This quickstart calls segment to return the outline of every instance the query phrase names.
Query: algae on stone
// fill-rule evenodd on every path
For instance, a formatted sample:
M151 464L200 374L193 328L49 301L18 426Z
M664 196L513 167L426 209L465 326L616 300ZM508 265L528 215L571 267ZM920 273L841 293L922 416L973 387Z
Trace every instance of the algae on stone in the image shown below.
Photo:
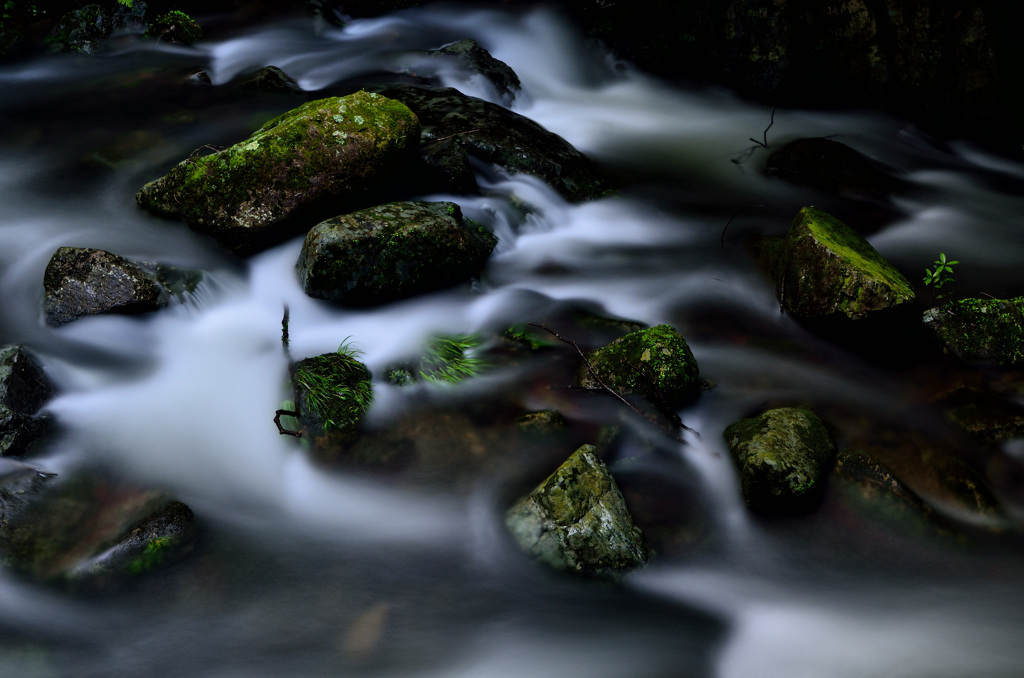
M464 218L458 205L448 202L395 202L336 217L320 223L307 233L297 264L298 275L306 294L313 297L358 306L382 303L445 287L470 278L481 269L496 244L496 238L482 227Z
M725 428L724 437L740 470L741 489L747 505L754 510L773 511L787 511L807 509L820 494L820 485L834 451L834 445L823 423L816 414L806 408L777 408L768 410L755 417L741 420Z
M991 362L1006 367L1024 362L1024 296L1010 299L982 299L972 298L955 301L925 312L923 321L943 343L947 350L967 361Z
M813 206L801 209L783 240L769 242L764 248L782 310L797 316L811 318L841 314L853 319L860 319L870 312L893 307L913 300L915 295L910 283L863 238L840 220Z
M695 395L698 389L699 367L684 338L670 325L660 325L652 328L632 332L603 347L587 353L586 358L604 383L620 394L636 394L644 397L653 404L671 409L679 407ZM576 381L577 385L584 388L599 388L600 384L584 363L578 367Z
M158 215L182 219L194 229L210 236L227 249L240 254L250 254L275 244L293 233L287 220L301 210L329 198L353 198L380 185L406 151L418 143L420 128L417 117L404 105L376 94L361 91L347 96L311 101L268 122L244 141L209 155L197 155L183 160L166 175L147 184L137 194L138 203Z
M506 514L506 525L522 549L553 568L587 574L614 575L645 563L649 556L649 548L644 534L636 525L615 482L591 444L579 448L551 475L532 492L518 501Z

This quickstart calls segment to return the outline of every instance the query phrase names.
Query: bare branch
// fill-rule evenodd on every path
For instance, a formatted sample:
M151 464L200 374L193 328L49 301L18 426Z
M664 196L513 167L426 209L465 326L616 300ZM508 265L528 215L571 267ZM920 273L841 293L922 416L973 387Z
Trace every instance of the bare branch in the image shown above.
M298 411L280 409L276 411L274 422L278 429L280 435L288 435L296 437L302 437L302 430L294 431L285 428L281 423L281 416L290 416L298 418L299 414Z

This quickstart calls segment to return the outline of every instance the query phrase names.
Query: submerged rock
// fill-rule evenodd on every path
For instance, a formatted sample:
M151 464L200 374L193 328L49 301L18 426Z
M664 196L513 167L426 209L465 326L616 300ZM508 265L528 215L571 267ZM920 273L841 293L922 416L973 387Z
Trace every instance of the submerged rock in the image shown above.
M530 120L496 104L465 95L452 88L434 88L409 85L389 85L378 90L381 94L401 101L416 113L423 125L422 142L424 146L451 139L459 147L450 151L449 155L463 153L486 163L495 165L508 174L528 174L542 179L567 200L577 202L601 196L612 187L609 179L599 166L563 139Z
M43 308L46 321L51 326L59 326L84 316L106 313L132 314L153 311L168 305L172 296L181 299L186 294L194 291L202 277L202 272L177 268L154 263L133 261L107 251L91 248L61 247L53 255L45 270Z
M851 319L859 319L871 312L894 307L915 299L911 284L862 237L838 219L811 206L800 210L784 239L768 239L763 250L782 310L804 318L843 315Z
M725 430L724 437L740 470L742 493L748 506L757 511L784 512L805 510L813 506L820 495L820 486L833 455L834 445L823 423L815 413L805 408L777 408L768 410L757 416L736 422Z
M314 100L271 120L243 142L208 155L191 157L181 162L166 175L143 186L136 198L144 208L163 216L181 219L196 231L209 235L225 248L245 256L282 241L295 231L289 220L301 211L329 199L354 199L368 191L380 188L399 159L418 142L420 127L416 116L404 105L374 93L358 92L344 97Z
M362 306L382 303L449 286L467 280L482 269L497 240L480 226L463 218L459 205L448 202L397 202L370 208L324 221L309 230L296 266L304 290L309 296L351 305Z
M655 327L632 332L603 347L587 353L586 358L602 382L620 394L635 394L643 397L653 404L667 410L677 409L696 395L699 383L699 370L698 365L684 338L670 325L660 325ZM576 384L584 388L600 388L600 384L584 363L577 369Z
M831 193L856 196L883 197L902 188L904 184L861 153L839 142L824 138L806 138L792 141L773 153L765 165L764 172L767 176L779 178L794 184L811 187Z
M510 103L521 88L521 84L517 75L506 63L495 58L474 40L466 39L448 45L432 52L434 56L453 58L461 68L478 73L493 85L506 103Z
M293 368L292 379L295 391L295 401L304 436L314 440L321 434L342 436L353 431L359 423L373 399L372 375L368 368L355 357L355 353L342 345L337 352L307 358L296 363Z
M28 453L31 447L52 425L49 415L38 415L39 411L56 392L55 387L34 358L21 345L0 345L0 456L22 456Z
M594 575L614 575L643 564L649 558L649 548L644 534L636 525L615 482L591 445L584 445L578 449L550 476L528 495L517 502L506 514L506 525L522 549L553 568Z
M275 93L294 94L303 93L302 89L294 79L278 67L271 65L262 68L243 78L238 84L238 88L245 91Z
M972 298L955 301L925 312L923 321L943 343L946 350L969 362L990 362L1006 367L1013 366L1024 361L1024 296L1010 299L982 299Z
M89 474L78 474L65 478L52 478L22 487L19 496L0 503L5 508L0 527L0 556L9 566L39 580L93 586L128 579L176 559L192 548L194 536L194 516L188 507L162 492L131 487Z

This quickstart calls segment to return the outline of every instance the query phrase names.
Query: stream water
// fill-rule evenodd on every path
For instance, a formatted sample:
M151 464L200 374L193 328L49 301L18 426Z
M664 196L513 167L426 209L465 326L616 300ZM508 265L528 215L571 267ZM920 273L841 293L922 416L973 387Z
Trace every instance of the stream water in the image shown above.
M869 111L777 110L766 139L773 148L798 137L830 136L888 165L913 186L884 209L780 183L759 174L768 151L750 148L772 118L772 110L719 90L673 88L616 62L547 10L511 13L438 7L328 28L307 19L283 21L187 49L128 40L98 57L56 56L0 67L0 342L28 344L62 391L52 406L61 434L34 463L58 474L97 465L136 483L170 489L193 509L203 530L197 551L152 581L112 595L70 595L0 570L0 676L474 676L702 676L726 678L1019 676L1024 662L1024 556L1012 531L955 544L895 532L833 509L795 520L759 520L745 511L721 432L730 423L775 403L820 407L842 447L892 425L926 436L951 437L926 395L942 381L942 366L903 363L824 340L779 310L773 289L742 245L750 235L784 233L800 206L817 203L855 226L915 284L940 250L959 260L955 289L1000 297L1024 292L1024 168L965 143L935 141L906 121ZM320 468L272 425L288 373L279 338L284 305L291 308L291 352L298 357L328 352L350 337L378 379L371 420L400 416L409 401L380 378L389 362L418 350L431 334L492 331L572 306L682 331L713 388L680 415L694 432L634 459L623 451L611 471L636 493L653 481L701 524L698 537L662 547L651 564L614 585L553 575L521 554L505 535L502 519L508 487L540 479L482 477L452 490ZM515 70L524 88L511 106L633 181L619 196L574 206L531 177L481 176L482 196L450 197L501 239L480 283L363 311L347 311L305 297L294 275L298 239L241 262L178 223L158 220L136 208L134 192L203 144L232 144L300 99L233 94L231 79L272 63L313 94L334 94L393 71L435 76L466 93L501 102L486 82L420 54L470 36ZM56 247L85 246L207 271L195 298L146 317L87 317L55 330L41 322L42 271ZM1011 517L1021 515L1024 449L1012 442L987 447L959 446L962 456L987 471ZM460 387L472 396L536 378L509 368ZM208 70L213 86L181 87L179 79L195 66ZM522 395L523 410L546 403L536 390ZM416 399L447 398L419 385ZM534 207L525 221L515 216L522 201Z

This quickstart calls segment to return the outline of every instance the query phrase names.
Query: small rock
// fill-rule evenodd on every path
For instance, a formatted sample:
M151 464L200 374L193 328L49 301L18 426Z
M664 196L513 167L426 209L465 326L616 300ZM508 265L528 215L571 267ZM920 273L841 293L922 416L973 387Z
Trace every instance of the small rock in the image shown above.
M295 80L281 69L271 65L260 69L240 81L238 85L239 89L255 92L259 92L293 94L302 93L302 89Z
M843 315L851 319L859 319L871 312L893 307L913 300L915 295L910 283L861 236L836 218L812 206L800 210L784 239L770 239L765 243L763 252L776 287L776 293L783 310L804 318Z
M148 31L148 35L160 41L174 44L191 45L203 39L202 27L189 16L181 11L174 10L160 16L153 22Z
M649 549L645 536L635 524L613 479L591 445L584 445L531 493L517 502L506 514L506 525L522 549L553 568L586 574L615 575L645 563L649 556Z
M586 358L602 381L617 393L640 395L661 409L674 410L690 401L699 391L699 370L698 365L684 338L670 325L660 325L653 328L635 331L620 338L603 347L587 353ZM585 388L601 388L598 381L584 362L577 370L576 385Z
M491 82L502 96L506 103L510 103L521 88L521 84L515 72L505 63L495 58L474 40L466 39L448 45L432 52L431 55L453 58L461 68L478 73Z
M943 343L946 350L969 362L989 362L1005 367L1013 366L1024 361L1024 296L1010 299L982 299L972 298L955 301L925 312L923 322Z
M21 346L6 345L0 347L0 455L23 456L28 453L31 447L52 426L49 415L38 415L39 410L56 392L55 386L42 370L37 361Z
M859 196L883 197L902 188L904 184L867 157L842 143L827 138L805 138L789 142L771 155L764 169L767 176L780 178L791 183L814 188L831 193Z
M366 209L322 222L308 232L297 265L298 274L304 290L311 297L357 306L383 303L446 287L468 279L480 271L497 242L495 238L481 227L464 219L459 206L448 202L397 202Z
M172 296L179 299L194 290L202 276L200 272L145 262L136 262L106 251L92 248L61 247L53 255L45 270L43 309L46 322L53 327L60 326L81 317L103 313L131 314L148 312L167 306Z
M812 507L820 495L820 486L834 451L834 445L823 423L817 415L805 408L776 408L764 412L756 417L742 420L731 425L724 431L724 437L740 469L742 493L748 506L756 511L779 512L801 511Z
M543 411L528 412L523 414L517 419L516 424L517 428L522 432L529 434L545 434L563 430L567 426L566 421L562 414L555 410L541 410Z

